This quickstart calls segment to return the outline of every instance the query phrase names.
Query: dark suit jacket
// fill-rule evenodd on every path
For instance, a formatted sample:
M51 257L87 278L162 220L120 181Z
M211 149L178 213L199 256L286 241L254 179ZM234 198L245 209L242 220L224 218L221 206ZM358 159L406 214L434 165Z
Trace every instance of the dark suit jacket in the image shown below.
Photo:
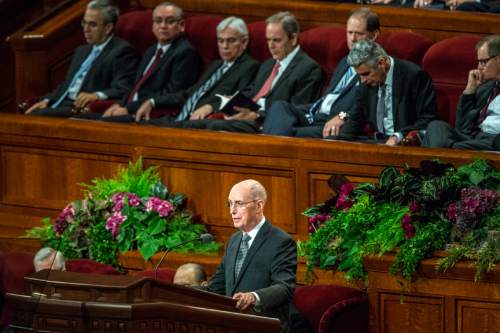
M430 121L436 118L436 98L432 80L428 74L415 64L404 60L394 58L394 64L392 94L392 106L394 126L394 131L405 134L412 130L418 130L425 129ZM361 84L358 90L355 107L349 120L345 124L343 129L344 133L361 135L361 131L366 122L370 123L371 127L376 129L377 120L376 116L377 110L377 98L378 87L372 87Z
M290 102L293 104L300 104L309 103L317 98L322 82L323 76L319 65L304 52L299 50L277 82L265 97L266 101L266 110L275 101L282 100ZM269 76L276 61L273 59L267 59L261 66L252 85L242 92L250 98L253 98L259 91Z
M495 80L485 82L485 83L478 87L474 94L462 94L459 99L457 106L457 112L456 116L455 129L460 133L468 136L472 136L481 110L485 107L491 92L495 83Z
M219 81L200 98L196 104L195 109L206 104L210 104L217 110L220 104L220 99L214 94L231 95L237 91L245 89L252 81L259 67L259 63L245 52L233 64L221 77ZM211 63L208 68L196 84L187 89L172 93L162 95L155 99L155 106L160 108L173 107L181 107L187 101L189 97L197 91L212 75L224 63L220 59Z
M139 61L139 55L129 43L117 37L112 37L110 41L94 61L82 83L80 91L92 93L95 92L101 92L107 95L111 99L120 99L129 92L132 86L137 65ZM67 89L73 78L83 62L90 53L92 49L92 45L87 44L77 48L71 62L65 81L53 92L43 97L50 100L51 103L56 101Z
M238 277L234 279L234 267L243 233L239 231L232 235L227 244L226 250L219 266L209 283L209 290L227 296L231 296L238 292L256 292L259 296L262 306L262 315L276 317L282 321L282 330L286 329L289 312L289 306L294 292L297 261L296 243L288 234L270 224L267 220L259 231L248 252Z
M127 104L128 95L122 100L121 104L126 106L130 114L135 113L142 103L146 100L152 98L156 101L166 94L174 93L192 86L198 78L202 68L202 61L200 57L189 41L182 36L173 41L167 52L162 56L160 64L156 67L151 75L142 85L138 92L138 100ZM138 68L135 83L140 80L147 66L156 53L157 43L148 49L145 53Z

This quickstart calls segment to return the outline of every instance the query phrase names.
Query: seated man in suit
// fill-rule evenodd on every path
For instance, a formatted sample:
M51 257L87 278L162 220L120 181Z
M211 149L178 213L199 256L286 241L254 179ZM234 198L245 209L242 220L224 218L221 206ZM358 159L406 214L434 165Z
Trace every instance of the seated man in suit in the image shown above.
M135 84L128 94L120 103L114 104L105 111L101 118L112 121L130 121L131 116L146 102L155 107L156 101L166 94L174 93L192 86L197 80L202 68L202 60L187 38L183 36L184 24L183 10L175 4L168 2L163 2L155 7L153 14L153 23L152 30L158 42L146 51L138 68Z
M241 18L229 17L219 23L217 27L217 41L219 54L221 59L213 61L197 83L188 89L162 95L152 101L145 101L141 106L135 116L136 122L142 119L149 120L149 124L172 127L182 127L181 121L204 119L215 110L219 108L220 98L215 94L229 95L245 88L251 83L259 66L258 62L247 54L248 36L248 30L246 24ZM154 105L161 108L175 107L182 108L180 113L175 120L168 116L150 120L150 114Z
M88 4L81 23L87 44L76 49L65 80L56 90L42 98L40 102L34 104L24 113L29 114L69 117L82 110L90 103L99 99L118 99L123 97L132 86L139 56L132 46L125 41L112 35L118 18L119 12L117 8L111 5L105 0L94 0Z
M261 106L260 112L254 112L245 108L235 107L236 115L222 119L211 119L204 121L194 121L186 123L184 127L207 128L214 130L222 130L239 132L254 133L258 132L265 117L265 111L274 101L281 100L288 101L298 104L311 102L316 98L322 83L322 74L319 65L299 48L299 24L293 15L288 12L280 12L266 19L266 36L268 47L272 57L262 64L252 84L246 89L241 92Z
M500 133L500 35L484 37L476 46L478 63L477 69L473 69L469 72L467 85L459 99L457 108L455 129L451 128L448 123L436 120L429 124L426 135L423 142L423 146L430 147L435 147L482 150L498 150L494 143L496 138Z
M353 67L348 66L346 58L341 59L333 74L325 95L313 103L296 105L283 101L276 101L268 111L263 126L263 133L277 135L303 137L313 137L320 138L338 134L346 116L354 106L356 93L359 85L359 79ZM365 7L352 10L349 15L346 28L346 39L349 50L358 41L367 39L376 40L380 31L380 25L378 15Z
M260 314L271 317L278 317L281 321L281 332L287 331L290 304L295 286L295 281L297 262L296 242L289 235L271 224L264 216L263 212L267 196L265 188L258 182L254 180L245 180L233 186L228 196L228 205L234 227L238 229L227 242L227 246L221 262L209 283L208 289L213 292L232 297L237 300L236 308L243 310L253 307Z
M429 122L436 118L436 101L434 88L431 77L419 67L413 63L389 56L381 46L372 41L364 40L356 43L351 49L347 60L349 65L354 67L356 72L360 78L361 84L358 90L354 109L348 116L340 131L340 135L333 138L371 142L382 142L388 145L397 145L412 130L424 130Z
M66 270L64 257L62 253L53 249L49 247L44 247L37 252L34 257L33 262L36 273L37 272L44 269L62 270L62 271Z
M206 288L207 284L207 277L204 269L201 265L194 263L187 263L178 267L175 273L173 281L174 284L183 285L183 286L199 288Z

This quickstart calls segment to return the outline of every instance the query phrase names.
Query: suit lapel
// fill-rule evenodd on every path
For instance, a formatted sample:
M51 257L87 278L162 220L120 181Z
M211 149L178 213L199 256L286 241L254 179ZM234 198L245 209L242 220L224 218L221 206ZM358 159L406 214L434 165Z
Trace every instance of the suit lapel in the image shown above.
M81 86L84 87L87 82L89 77L92 77L92 73L96 71L96 70L100 65L112 48L113 48L114 38L112 38L100 53L94 61L83 81Z
M273 94L274 90L275 92L281 84L286 81L286 80L291 73L293 73L295 66L299 63L300 63L301 54L302 50L299 50L287 67L273 87L271 89L267 95L265 96L266 98Z
M406 79L403 75L401 66L400 66L398 61L393 57L393 67L394 65L393 71L392 94L392 111L394 130L399 129L398 123L399 119L398 118L399 112L398 108L399 108L400 93L404 83L401 80Z
M332 92L336 87L341 80L345 73L348 67L348 65L344 58L340 63L339 61L338 67L334 72L331 80L327 89L327 94ZM350 82L354 81L356 80L350 80L352 81Z
M245 272L249 265L252 261L259 249L267 240L270 229L269 222L266 221L257 234L246 256L242 266L240 272L239 276L237 277L233 287L230 294L233 294L236 288L245 274ZM230 261L233 263L233 273L234 271L234 264L236 259L236 255L234 259ZM235 250L237 254L239 247ZM241 234L239 238L241 241ZM239 241L238 244L239 245Z
M226 250L227 255L226 266L227 264L226 270L229 274L228 281L228 287L227 289L231 291L231 296L235 287L236 283L234 276L234 272L235 264L237 256L239 250L239 246L242 238L242 234L241 232L235 237L234 242L231 242Z

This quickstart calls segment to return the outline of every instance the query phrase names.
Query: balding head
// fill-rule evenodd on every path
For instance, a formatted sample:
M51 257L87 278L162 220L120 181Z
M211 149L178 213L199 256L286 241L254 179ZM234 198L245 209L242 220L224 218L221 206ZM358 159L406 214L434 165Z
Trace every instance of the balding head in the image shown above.
M174 284L192 287L196 287L205 286L207 283L207 279L206 274L202 266L198 264L194 263L186 263L188 264L181 265L176 271L174 278Z
M265 189L262 184L257 181L252 179L248 179L238 183L233 186L229 194L228 200L228 204L233 221L235 227L245 232L251 231L261 221L264 216L263 211L267 198L267 194Z

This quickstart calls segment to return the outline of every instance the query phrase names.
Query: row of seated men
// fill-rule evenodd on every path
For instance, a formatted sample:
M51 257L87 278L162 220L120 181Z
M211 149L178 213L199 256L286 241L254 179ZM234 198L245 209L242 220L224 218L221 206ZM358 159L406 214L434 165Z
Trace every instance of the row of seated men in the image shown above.
M346 30L349 54L339 62L324 95L318 99L323 77L320 66L299 47L299 24L290 12L280 12L266 19L266 39L271 58L260 65L247 53L248 30L244 20L234 17L225 18L217 27L217 42L220 59L212 62L197 81L202 68L202 61L184 34L183 10L171 2L160 3L153 11L153 32L159 42L147 50L141 60L132 46L112 34L118 17L118 9L105 0L94 0L89 3L81 24L88 44L77 49L64 84L27 110L28 114L70 117L78 113L77 117L112 121L145 123L164 127L193 128L304 137L337 139L398 145L418 137L423 146L484 150L500 150L500 102L499 91L500 67L500 36L488 36L477 44L478 67L470 71L467 85L458 103L455 129L436 118L436 100L432 78L416 64L388 55L376 41L380 31L379 17L368 8L359 8L352 11L347 19ZM221 114L221 95L232 95L239 91L258 105L258 112L235 105L235 115ZM99 99L112 99L120 101L112 105L102 114L82 113L90 103ZM175 108L180 111L175 117L171 114L155 119L150 118L153 108Z

